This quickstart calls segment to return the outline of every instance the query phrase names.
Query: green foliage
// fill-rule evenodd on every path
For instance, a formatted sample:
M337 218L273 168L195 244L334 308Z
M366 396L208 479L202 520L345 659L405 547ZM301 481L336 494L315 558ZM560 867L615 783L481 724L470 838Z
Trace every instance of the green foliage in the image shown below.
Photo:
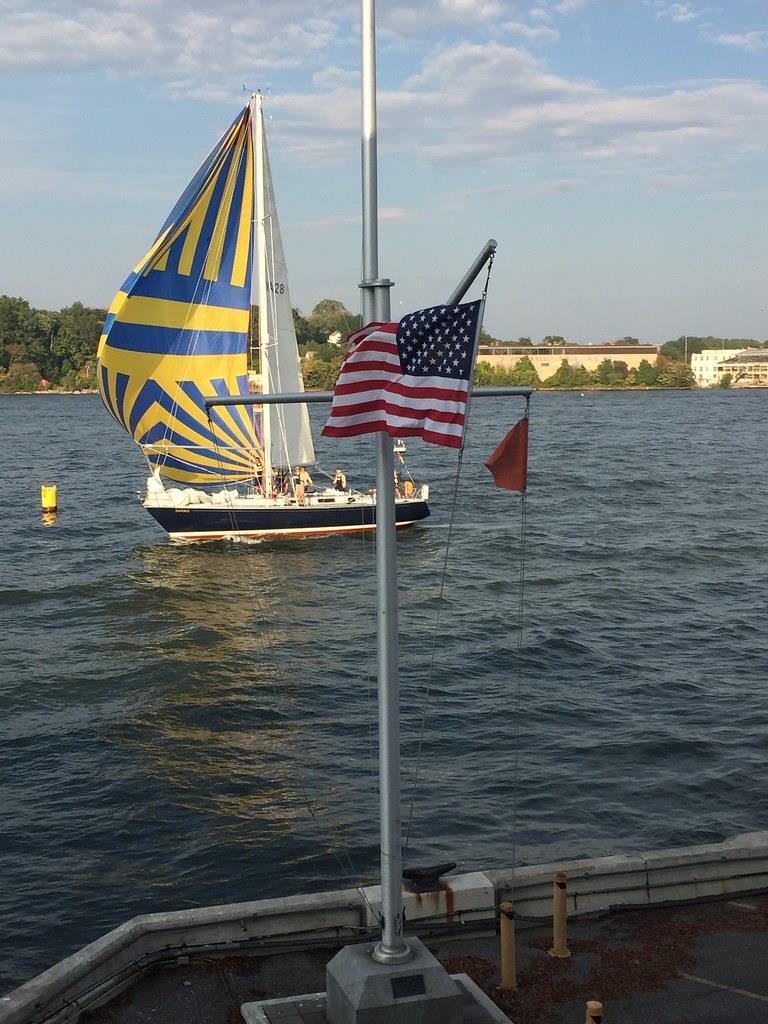
M695 387L695 381L691 369L685 362L673 361L661 355L657 359L658 374L656 381L656 387L687 388Z
M717 387L725 389L730 388L733 382L733 375L729 373L724 373L721 377L718 382Z
M0 390L6 392L36 390L44 377L52 387L80 390L95 387L95 355L107 311L76 303L59 311L33 309L24 298L4 295L0 297ZM626 361L604 359L593 374L564 360L557 371L542 385L553 388L575 388L596 386L689 387L695 385L689 366L685 363L686 339L682 337L663 345L656 367L644 358L636 370L629 370ZM361 318L353 314L337 299L323 299L306 318L297 308L293 312L306 388L328 390L334 386L344 354L343 346L329 344L328 339L338 333L344 339L361 325ZM511 369L493 368L486 362L477 363L474 382L481 386L542 386L532 361L523 355ZM761 348L761 343L751 339L687 338L687 355L705 348ZM480 338L484 345L531 345L531 339L523 336L512 343L504 343L484 332ZM562 336L547 335L543 344L554 346L566 343ZM613 343L617 345L637 344L637 339L627 336ZM730 387L732 375L724 375L718 386ZM252 308L252 325L257 331L259 314Z
M313 336L313 340L319 344L327 343L329 337L335 334L341 335L342 342L348 335L362 326L362 318L358 315L352 314L340 300L330 299L324 299L315 306L310 315L306 318Z
M545 387L562 388L574 388L591 384L591 376L587 370L581 365L572 366L567 359L563 359L560 366L557 371L543 382Z
M474 384L478 386L512 386L531 387L541 384L540 379L536 370L528 356L522 356L511 369L500 367L493 367L485 361L478 362L475 369Z
M693 353L698 353L706 349L740 349L768 347L768 342L761 343L753 339L732 339L709 336L705 337L681 336L676 339L665 343L659 350L659 354L668 359L679 362L688 361Z
M557 371L542 382L539 378L530 357L523 356L512 369L494 368L489 363L481 361L477 364L474 383L478 386L525 386L570 389L594 387L659 387L686 388L694 385L692 373L685 364L661 358L656 367L644 358L636 369L629 369L627 361L604 359L592 373L582 366L563 359Z
M53 386L62 386L67 375L74 374L83 382L80 387L95 387L94 359L106 314L104 310L87 308L78 302L58 312L33 309L25 299L0 295L0 374L6 370L2 378L2 386L5 391L36 390L42 377Z
M627 372L622 375L617 369L617 364L608 358L604 358L599 364L595 372L595 383L605 386L616 386L621 384ZM623 365L626 372L626 362Z
M488 333L482 328L478 345L485 346L499 346L505 344L500 339L496 338Z
M37 311L31 308L27 300L3 295L0 299L0 368L7 369L15 362L22 363L34 363L48 375L50 371L50 344Z
M642 359L637 368L636 375L637 385L645 387L652 387L656 385L659 371L656 367L652 366L648 360Z
M58 315L58 321L52 340L51 348L62 364L67 364L68 369L78 370L93 359L104 324L105 311L84 307L79 301L64 309Z
M72 370L63 375L59 385L66 390L75 391L93 390L97 387L96 376L96 366L95 361L88 361L78 371Z
M5 392L33 391L38 389L41 378L40 368L34 363L26 361L13 361L7 372L0 374L0 391Z
M79 301L59 311L35 310L26 299L2 295L0 299L0 389L6 392L36 390L44 377L52 387L73 390L91 389L96 387L95 358L106 315L106 310L86 307ZM314 352L314 364L305 363L306 386L327 389L333 387L343 356L343 348L328 344L328 336L338 332L344 337L361 326L361 317L352 314L339 300L327 299L319 303L307 318L297 309L292 310L300 350ZM258 335L258 307L251 307L252 337Z
M309 345L317 342L316 332L312 327L307 318L305 318L297 308L292 308L294 326L299 346L305 347Z
M475 367L474 382L475 386L502 386L507 384L510 371L501 368L493 367L487 361L478 361Z
M344 355L344 350L331 346L325 346L331 350L329 359L323 359L312 355L302 359L302 371L305 387L309 390L333 390Z
M526 355L521 357L515 365L510 374L510 384L514 386L527 386L532 387L541 383L539 376L530 358Z

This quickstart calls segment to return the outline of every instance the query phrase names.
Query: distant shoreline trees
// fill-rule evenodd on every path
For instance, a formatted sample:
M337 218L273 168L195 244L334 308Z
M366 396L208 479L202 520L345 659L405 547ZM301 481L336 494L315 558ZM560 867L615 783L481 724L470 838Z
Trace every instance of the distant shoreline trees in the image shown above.
M564 358L555 373L541 380L530 358L523 355L512 369L493 367L482 359L478 362L475 378L476 384L495 386L529 386L539 389L546 389L687 388L695 387L695 381L689 366L658 356L655 366L644 358L636 369L630 369L625 361L604 358L593 372L578 364L572 364Z
M96 389L96 354L107 311L77 302L58 311L33 308L25 298L2 295L0 299L0 393L54 390L78 391ZM662 345L654 366L644 358L636 369L630 370L624 360L606 358L592 372L564 358L554 374L541 381L530 358L523 354L512 368L495 368L481 359L476 368L475 381L478 385L523 386L551 389L649 387L687 388L695 385L689 366L690 356L707 348L768 348L768 341L683 336ZM323 298L306 317L297 308L292 311L307 390L332 390L344 355L344 343L348 335L361 326L361 317L349 311L341 301ZM482 332L481 345L527 347L534 344L528 336L507 343ZM554 346L565 343L560 335L546 335L541 345ZM637 339L628 335L612 343L616 345L637 344ZM251 320L255 326L259 320L255 309Z

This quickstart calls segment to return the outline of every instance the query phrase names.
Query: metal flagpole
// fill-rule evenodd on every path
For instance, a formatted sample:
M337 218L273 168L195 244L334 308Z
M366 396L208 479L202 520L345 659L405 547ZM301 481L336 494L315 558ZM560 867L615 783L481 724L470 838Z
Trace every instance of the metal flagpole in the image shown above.
M401 889L402 869L400 794L400 736L397 586L394 469L392 441L388 434L380 431L377 435L376 508L377 616L379 753L381 880L382 894L381 915L382 935L372 954L377 962L389 964L401 963L411 959L411 951L403 940L402 899ZM377 133L375 28L374 0L361 0L362 128L362 306L364 324L374 321L389 322L391 280L378 278Z

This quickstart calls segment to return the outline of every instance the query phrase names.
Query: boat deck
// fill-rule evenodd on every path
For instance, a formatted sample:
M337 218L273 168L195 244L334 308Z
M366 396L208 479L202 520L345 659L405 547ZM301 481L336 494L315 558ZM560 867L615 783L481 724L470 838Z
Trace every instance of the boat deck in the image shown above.
M555 959L547 954L552 942L551 927L521 921L517 931L518 993L500 993L498 937L488 936L427 943L452 974L466 974L495 1001L515 1024L583 1024L587 999L603 1002L605 1024L715 1024L735 1019L741 1024L764 1024L768 1019L768 893L678 906L615 911L597 917L572 919L568 926L569 959ZM109 1004L81 1015L79 1024L240 1024L242 1003L321 992L325 985L324 968L336 949L314 949L266 955L184 960L157 966ZM316 1006L310 1016L283 1016L281 1020L322 1022Z

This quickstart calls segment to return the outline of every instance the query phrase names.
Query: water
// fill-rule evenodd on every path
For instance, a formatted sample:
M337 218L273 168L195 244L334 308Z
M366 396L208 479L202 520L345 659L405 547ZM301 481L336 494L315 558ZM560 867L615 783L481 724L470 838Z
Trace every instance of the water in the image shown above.
M374 559L371 538L256 544L171 545L134 498L144 478L142 459L92 396L0 397L4 451L0 536L2 655L0 662L0 990L5 991L134 914L338 887L376 877ZM460 871L714 841L767 826L768 772L765 510L768 506L766 392L543 394L533 397L525 575L525 641L518 657L520 498L494 489L482 464L520 408L493 401L475 403L442 604L439 600L455 455L413 443L410 462L433 484L432 520L399 538L406 821L411 816L408 863L457 860ZM328 470L342 464L358 486L374 479L370 440L319 447ZM40 522L39 484L58 483L61 513L53 527ZM438 606L441 618L430 693L425 697ZM416 754L426 704L423 752ZM408 786L418 774L415 802Z

